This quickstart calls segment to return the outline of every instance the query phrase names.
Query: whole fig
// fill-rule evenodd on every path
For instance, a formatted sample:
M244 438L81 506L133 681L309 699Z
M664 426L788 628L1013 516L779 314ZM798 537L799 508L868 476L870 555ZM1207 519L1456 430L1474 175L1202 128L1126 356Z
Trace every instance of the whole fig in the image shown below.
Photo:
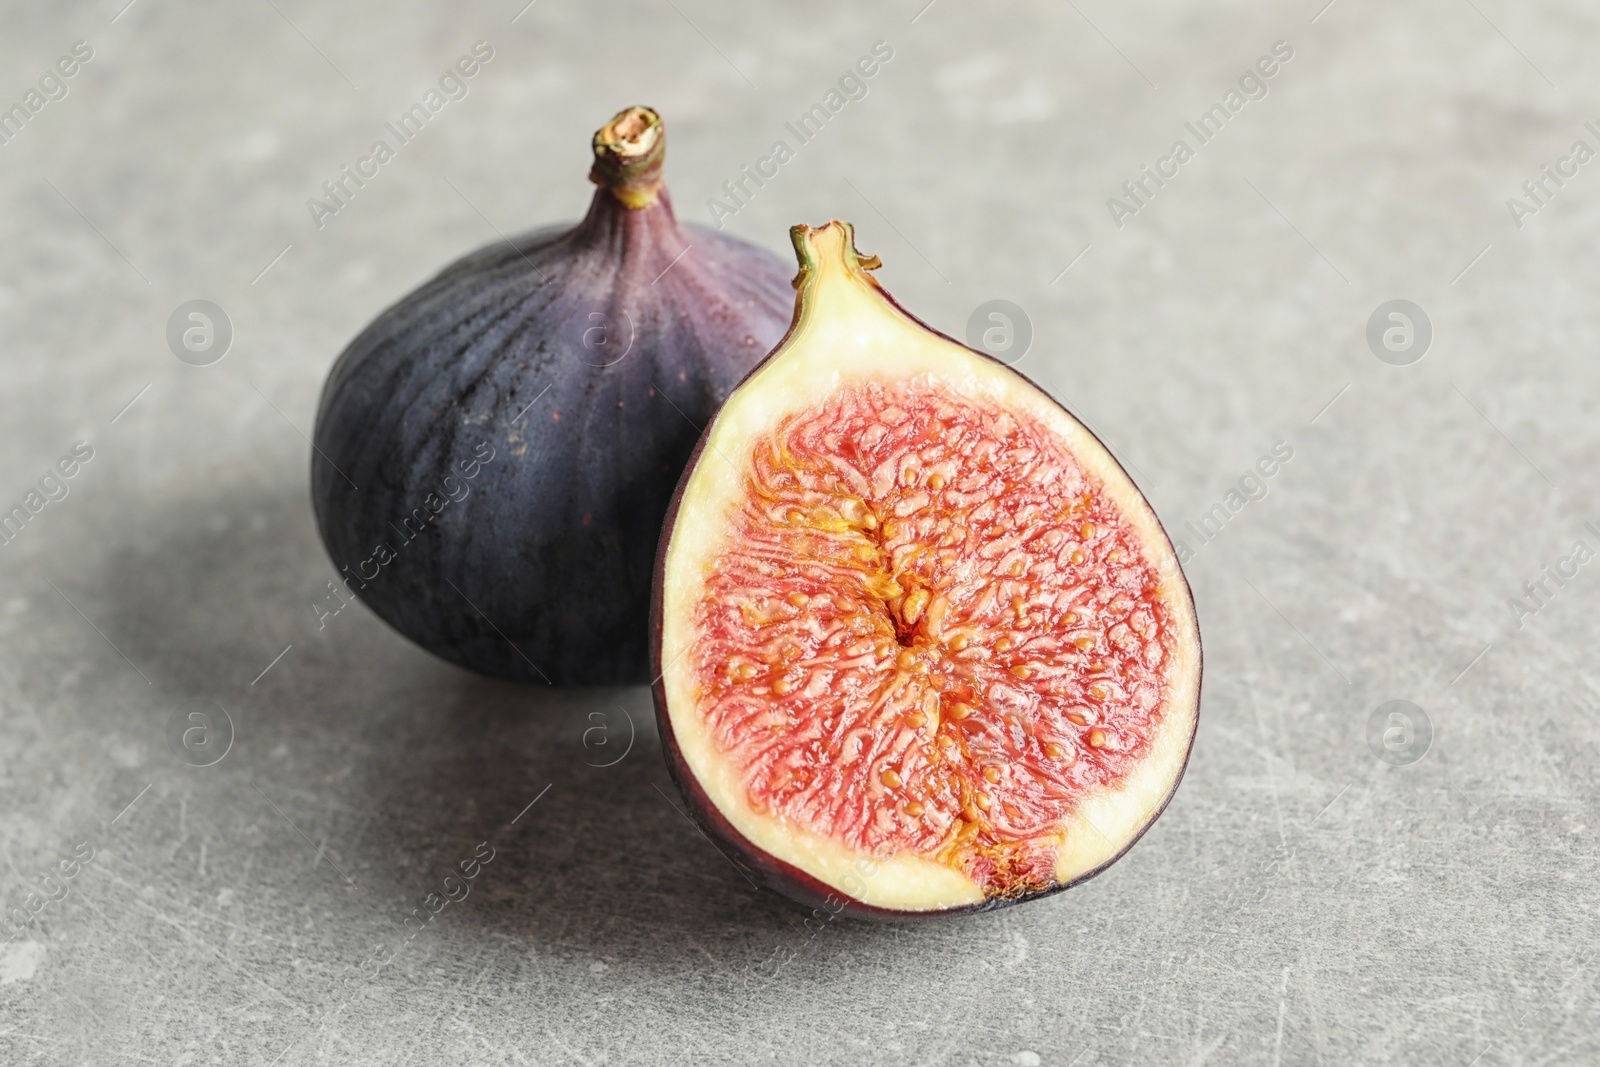
M586 217L575 226L504 239L467 255L378 316L339 356L324 387L314 430L311 491L321 534L346 589L402 634L449 661L487 674L567 685L631 684L649 681L647 629L654 554L669 500L701 430L734 386L784 334L792 312L791 272L777 256L747 243L677 220L661 176L666 141L660 117L648 108L629 108L595 133L591 179L598 185Z

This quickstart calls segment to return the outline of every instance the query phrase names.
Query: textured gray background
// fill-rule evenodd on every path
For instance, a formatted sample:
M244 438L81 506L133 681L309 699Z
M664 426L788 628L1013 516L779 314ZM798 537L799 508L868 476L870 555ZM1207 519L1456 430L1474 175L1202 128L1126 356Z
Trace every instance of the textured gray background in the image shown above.
M1600 162L1591 163L1519 231L1504 202L1600 118L1593 5L1465 0L1186 4L715 4L700 0L608 5L514 0L316 5L303 0L103 0L3 7L0 101L9 106L78 38L95 58L0 156L0 503L8 507L77 439L96 457L0 556L0 905L13 909L82 840L96 857L0 956L0 1063L664 1064L1593 1063L1600 1059L1595 986L1598 567L1591 565L1519 628L1506 602L1600 520L1595 235ZM669 180L684 218L707 221L705 200L880 38L895 59L727 228L782 252L789 223L850 217L897 297L949 333L991 297L1023 305L1037 334L1022 366L1105 434L1177 536L1279 439L1295 457L1189 566L1207 648L1204 712L1189 775L1162 821L1115 869L1075 891L998 914L920 925L813 924L787 902L758 893L674 809L644 689L564 693L486 681L433 660L356 606L318 626L311 605L332 575L308 509L308 431L329 362L371 315L452 257L506 232L582 213L588 135L619 106L653 103L670 125ZM319 232L305 202L478 38L497 50L471 88ZM1118 230L1104 203L1279 38L1296 57L1147 208ZM483 839L498 851L464 902L450 905L373 978L362 963ZM222 304L238 334L221 363L187 367L163 343L168 313L197 296ZM1372 309L1401 296L1425 307L1438 336L1415 366L1380 364L1362 339ZM167 719L193 699L226 707L238 738L215 767L186 767L166 743ZM1380 763L1365 738L1371 710L1397 697L1425 708L1436 739L1413 766Z

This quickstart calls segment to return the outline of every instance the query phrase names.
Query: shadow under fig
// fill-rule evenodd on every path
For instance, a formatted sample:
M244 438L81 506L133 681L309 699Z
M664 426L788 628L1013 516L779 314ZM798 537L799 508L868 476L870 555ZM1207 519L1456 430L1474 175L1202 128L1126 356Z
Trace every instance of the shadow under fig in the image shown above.
M396 811L398 821L419 827L437 819L433 832L419 837L420 865L438 882L485 840L495 853L452 921L516 940L544 954L608 962L625 961L631 969L706 972L753 983L774 975L774 960L788 950L800 958L821 948L805 922L811 911L755 885L688 819L686 806L666 772L649 692L646 688L558 690L461 675L424 760L398 774L373 766L376 809ZM824 925L855 943L893 935L878 924L839 918Z

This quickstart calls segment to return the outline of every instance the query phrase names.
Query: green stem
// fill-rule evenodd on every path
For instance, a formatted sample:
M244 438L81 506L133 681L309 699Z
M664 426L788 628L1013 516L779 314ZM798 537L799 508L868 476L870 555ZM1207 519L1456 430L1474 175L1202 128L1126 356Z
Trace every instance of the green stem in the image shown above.
M816 228L803 224L791 226L790 235L799 263L799 271L792 284L798 290L809 277L815 276L825 265L823 257L830 254L847 273L860 273L878 269L882 262L877 255L861 256L855 247L853 224L836 219Z

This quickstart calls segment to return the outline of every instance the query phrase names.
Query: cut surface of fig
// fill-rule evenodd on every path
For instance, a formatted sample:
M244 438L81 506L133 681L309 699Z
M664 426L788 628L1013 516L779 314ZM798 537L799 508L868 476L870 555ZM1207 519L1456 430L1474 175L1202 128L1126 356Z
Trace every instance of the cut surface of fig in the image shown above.
M1086 428L1019 374L932 331L897 307L867 272L845 223L793 232L802 263L795 321L783 343L732 395L705 433L664 532L657 591L657 702L672 769L702 824L769 885L805 901L838 901L863 914L930 913L1012 902L1070 885L1115 861L1152 822L1173 793L1186 762L1199 710L1200 646L1191 599L1169 541L1132 481Z

